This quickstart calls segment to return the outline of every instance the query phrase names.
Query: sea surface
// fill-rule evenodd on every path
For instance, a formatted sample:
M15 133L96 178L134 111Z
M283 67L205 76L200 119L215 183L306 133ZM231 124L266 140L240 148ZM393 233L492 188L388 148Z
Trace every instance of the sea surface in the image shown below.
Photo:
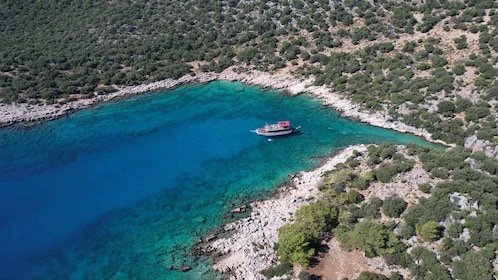
M421 138L374 127L338 117L337 113L306 94L291 97L277 90L266 90L237 83L220 81L207 84L186 86L163 92L138 96L110 102L72 114L67 117L26 128L17 126L0 129L0 279L218 279L218 275L210 269L209 260L194 260L187 255L192 245L202 236L228 221L227 214L231 209L268 195L292 173L313 168L326 156L349 145L388 142L430 145ZM299 132L290 136L270 139L257 135L250 130L278 120L290 120L294 126L300 126ZM174 269L184 265L192 266L193 270L183 273Z

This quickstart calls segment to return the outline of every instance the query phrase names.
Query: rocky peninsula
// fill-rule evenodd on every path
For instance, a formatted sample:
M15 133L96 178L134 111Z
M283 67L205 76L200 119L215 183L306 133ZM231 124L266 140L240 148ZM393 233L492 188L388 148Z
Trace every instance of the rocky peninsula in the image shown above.
M223 231L233 233L229 236L209 241L200 245L203 252L209 254L223 256L215 263L214 268L223 273L233 275L233 279L263 279L259 272L276 263L278 258L273 246L278 240L278 229L291 220L297 209L319 195L318 184L324 172L334 169L337 164L345 162L347 158L351 156L354 150L365 151L366 145L358 145L349 147L330 157L314 170L298 173L292 176L288 184L285 184L278 189L276 194L266 200L256 201L250 204L252 211L250 217L232 222L224 226ZM375 259L370 262L374 263L379 260Z

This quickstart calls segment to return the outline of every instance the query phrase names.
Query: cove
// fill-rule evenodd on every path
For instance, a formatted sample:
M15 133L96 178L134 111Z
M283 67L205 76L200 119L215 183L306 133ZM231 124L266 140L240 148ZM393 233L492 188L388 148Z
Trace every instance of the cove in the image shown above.
M207 262L194 260L187 256L190 248L202 235L218 227L224 222L228 211L251 200L265 197L292 173L311 168L320 162L320 158L350 145L389 142L400 144L414 143L427 146L434 146L418 137L366 125L338 117L337 113L306 94L291 97L277 90L264 90L234 82L219 81L201 85L191 85L163 92L138 96L107 103L72 114L65 118L29 127L11 127L0 130L0 273L6 279L213 279L218 277L210 268ZM249 131L266 123L284 119L301 128L299 133L270 141ZM184 265L194 268L185 273L170 269Z

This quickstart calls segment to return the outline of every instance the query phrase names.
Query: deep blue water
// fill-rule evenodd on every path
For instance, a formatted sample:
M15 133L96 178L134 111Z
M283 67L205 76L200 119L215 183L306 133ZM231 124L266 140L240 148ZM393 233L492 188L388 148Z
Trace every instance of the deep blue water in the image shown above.
M287 174L311 168L319 163L320 157L352 144L391 142L402 144L411 142L428 145L422 138L373 127L339 118L334 111L323 107L320 102L305 95L290 97L278 91L266 91L240 83L220 82L183 87L166 92L140 96L108 103L72 114L68 117L27 128L11 127L0 130L0 276L6 279L216 279L206 263L193 261L186 254L193 243L203 234L220 226L229 210L253 199L265 196L286 179ZM300 134L268 140L249 131L280 119L288 119L296 126L301 126ZM185 264L194 267L192 271L184 273L169 269Z

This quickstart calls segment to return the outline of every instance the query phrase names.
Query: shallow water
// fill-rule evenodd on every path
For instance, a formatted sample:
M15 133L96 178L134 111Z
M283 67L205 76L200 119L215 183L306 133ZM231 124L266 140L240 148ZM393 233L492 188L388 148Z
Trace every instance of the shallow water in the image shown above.
M285 180L288 174L310 168L319 163L319 158L349 145L387 142L429 144L419 137L369 126L338 117L334 111L323 107L320 102L305 95L290 97L278 91L268 91L235 83L221 81L207 84L182 87L168 92L140 96L105 104L73 114L68 117L27 128L13 127L0 130L0 273L7 279L129 279L208 279L217 277L205 263L192 260L186 254L191 246L201 235L214 229L224 222L227 211L253 199L263 197ZM298 133L270 141L249 131L255 127L286 118L301 128ZM184 274L169 268L190 265L193 269Z

